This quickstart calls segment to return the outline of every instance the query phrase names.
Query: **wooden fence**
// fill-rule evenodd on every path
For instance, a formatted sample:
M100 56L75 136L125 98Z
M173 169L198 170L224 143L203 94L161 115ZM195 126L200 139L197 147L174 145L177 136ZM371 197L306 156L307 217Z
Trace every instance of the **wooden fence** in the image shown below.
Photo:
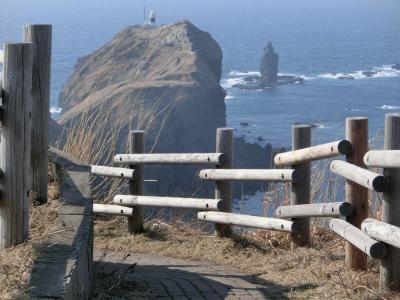
M400 202L400 176L400 114L387 114L386 118L385 135L385 150L368 151L368 118L346 118L346 139L311 147L311 127L307 125L294 125L292 129L292 151L277 154L274 159L275 164L279 169L234 169L232 165L233 155L233 146L232 129L226 128L217 129L215 153L154 153L150 154L144 153L144 133L140 131L140 138L134 137L139 133L131 132L131 153L115 155L113 163L123 165L118 168L106 167L100 173L97 166L92 166L92 175L129 178L132 186L141 186L131 190L130 195L115 195L112 205L96 204L93 209L97 213L105 213L124 216L135 219L135 227L129 226L129 232L136 233L143 230L143 214L134 213L143 207L166 207L191 208L199 210L197 219L215 224L215 235L229 237L232 232L231 225L290 232L292 239L292 251L301 246L311 246L310 217L330 217L329 228L346 240L345 255L345 266L355 270L366 269L368 256L381 261L381 287L385 289L400 290ZM143 167L149 164L181 164L210 165L214 168L202 169L197 175L201 180L215 181L215 199L143 196ZM291 183L290 204L278 207L273 218L232 213L232 181L276 181ZM342 156L344 160L332 160L330 168L332 172L346 179L346 194L342 202L322 203L310 203L310 189L311 175L310 168L312 161ZM368 190L378 193L383 193L384 199L382 221L369 218ZM383 168L383 174L371 171L366 167ZM133 172L126 176L123 170ZM140 144L135 151L135 141Z
M128 229L132 234L143 231L143 206L192 208L199 210L197 217L201 220L214 223L216 236L227 237L232 236L232 225L283 231L291 233L293 252L300 246L311 246L310 217L330 217L329 228L346 240L346 266L353 269L366 269L367 256L381 260L381 288L400 291L400 114L387 114L385 122L385 150L368 151L368 118L346 118L346 139L311 147L311 125L293 125L292 130L292 150L275 156L275 165L282 169L233 169L233 130L229 128L217 128L215 153L144 153L144 131L134 131L130 133L130 153L116 155L112 161L120 167L91 166L91 175L129 179L129 195L115 195L112 205L94 204L94 212L128 217ZM44 203L47 199L47 161L51 47L51 25L29 25L24 28L24 43L6 43L0 54L0 61L3 65L3 75L0 80L1 114L0 168L1 172L0 229L0 250L25 241L28 236L29 201L34 200ZM199 179L215 181L215 197L211 199L168 197L157 197L144 194L144 182L143 169L147 164L200 165L213 168L200 170ZM290 205L277 207L274 218L232 213L232 180L275 181L291 183ZM346 179L346 193L341 202L327 203L310 203L311 165L313 161L335 157L344 155L345 160L332 160L330 171ZM382 221L369 218L368 190L383 194ZM366 167L383 168L382 174L371 171Z
M0 153L0 167L1 173L0 184L1 188L0 211L0 250L27 240L29 232L29 214L30 198L43 203L47 201L48 145L49 96L50 86L51 36L51 25L28 25L23 27L23 43L4 43L4 49L0 51L0 63L4 66L0 81L1 117Z

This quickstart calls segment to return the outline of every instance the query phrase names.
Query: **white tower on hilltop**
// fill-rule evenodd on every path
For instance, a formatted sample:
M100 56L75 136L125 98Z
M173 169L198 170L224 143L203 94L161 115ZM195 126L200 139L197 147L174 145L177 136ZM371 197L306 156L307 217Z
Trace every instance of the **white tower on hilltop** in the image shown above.
M155 10L151 10L149 14L148 18L146 18L146 13L144 9L144 12L145 22L143 26L149 28L155 28L156 26L156 14Z
M151 10L149 14L149 18L150 22L149 20L150 25L151 25L155 26L156 22L156 14L154 10Z

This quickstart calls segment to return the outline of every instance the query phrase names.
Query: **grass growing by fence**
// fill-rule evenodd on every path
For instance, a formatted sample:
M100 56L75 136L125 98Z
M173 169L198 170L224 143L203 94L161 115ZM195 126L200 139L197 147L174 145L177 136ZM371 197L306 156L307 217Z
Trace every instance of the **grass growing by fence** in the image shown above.
M178 258L186 258L194 260L204 260L217 264L233 266L243 272L251 275L256 282L272 281L281 284L285 290L280 291L292 299L323 299L327 298L336 299L387 299L398 294L382 294L377 290L379 269L377 261L371 260L367 272L354 272L343 267L344 251L344 241L333 233L323 228L315 226L313 230L313 248L302 248L295 252L290 252L290 239L287 233L260 230L243 232L231 239L209 236L202 223L195 223L199 226L176 220L173 224L160 219L154 219L146 221L144 234L136 235L129 235L126 231L126 220L122 218L114 218L108 221L97 220L95 226L95 246L97 250L112 251L121 251L127 254L135 252Z
M51 233L56 225L57 216L57 211L61 204L57 201L58 193L54 175L49 172L48 200L45 204L41 205L33 203L30 212L30 219L29 238L28 242L4 250L0 252L0 299L9 299L24 298L24 293L33 263L40 253L37 250L40 245Z
M60 150L78 159L91 165L111 165L114 155L120 153L128 153L130 142L128 138L130 130L139 129L146 131L151 129L155 130L155 135L153 144L149 147L151 153L156 145L168 117L175 105L179 102L180 98L170 101L162 95L157 98L150 107L145 107L146 95L136 95L126 101L132 102L131 109L127 110L117 109L113 108L112 104L107 103L93 109L89 109L72 118L65 126L63 131L55 145ZM118 194L127 189L127 180L119 179L101 178L93 178L91 183L95 202L110 203L114 195Z

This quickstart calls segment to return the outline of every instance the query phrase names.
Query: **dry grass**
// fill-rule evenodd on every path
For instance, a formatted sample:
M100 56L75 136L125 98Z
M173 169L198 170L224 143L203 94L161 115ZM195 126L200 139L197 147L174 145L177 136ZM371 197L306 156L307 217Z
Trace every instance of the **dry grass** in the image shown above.
M277 283L290 290L287 294L288 298L301 299L309 298L318 299L389 299L400 298L400 294L385 294L378 290L378 282L379 270L377 261L370 260L367 272L357 272L346 269L344 265L344 242L331 232L323 228L315 226L313 230L313 248L300 248L295 253L290 252L289 235L284 233L260 230L244 232L232 239L215 238L200 228L186 223L169 224L159 220L146 222L146 230L144 234L136 235L129 235L126 231L127 225L125 219L119 218L114 218L107 221L97 220L95 224L95 247L100 250L106 250L143 253L171 257L210 261L216 264L233 266L242 272L254 275L262 283L263 279Z
M25 291L34 260L39 256L38 249L40 245L49 235L54 229L57 218L57 212L60 205L57 200L58 192L54 176L49 174L50 181L49 186L49 198L48 202L42 205L33 204L30 211L30 216L29 241L23 244L9 248L0 252L0 299L5 299L26 298Z
M117 151L122 151L119 153L129 153L130 136L129 133L131 129L140 129L146 132L154 128L155 139L153 145L150 145L150 153L154 150L168 117L175 106L182 98L178 98L168 102L168 98L163 94L156 99L149 107L145 107L147 95L140 95L132 96L132 99L127 99L127 102L133 102L130 109L124 110L115 108L112 103L106 103L94 109L88 109L70 120L55 145L60 150L74 157L91 165L113 165L112 160ZM94 202L109 203L115 194L119 194L123 191L127 189L127 180L119 179L101 178L93 178L91 183L92 187Z

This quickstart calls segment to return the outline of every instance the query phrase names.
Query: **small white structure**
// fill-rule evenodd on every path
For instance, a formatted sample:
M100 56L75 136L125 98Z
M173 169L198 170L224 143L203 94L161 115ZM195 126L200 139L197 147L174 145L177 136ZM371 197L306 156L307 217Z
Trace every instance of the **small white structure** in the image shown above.
M155 25L156 21L156 14L154 10L151 10L149 15L150 23L154 25Z
M144 27L147 27L152 28L156 27L156 14L154 10L151 10L149 14L149 15L148 19L145 20Z

